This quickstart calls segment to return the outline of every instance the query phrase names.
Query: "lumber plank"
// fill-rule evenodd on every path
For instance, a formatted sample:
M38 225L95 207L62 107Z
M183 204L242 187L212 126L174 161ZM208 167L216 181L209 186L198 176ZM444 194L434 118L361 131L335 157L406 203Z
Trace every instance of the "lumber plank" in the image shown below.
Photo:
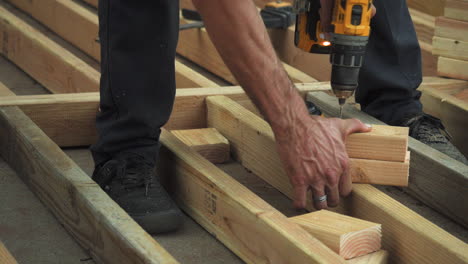
M94 143L96 138L95 118L99 105L99 93L78 93L76 94L60 94L25 96L19 96L12 98L0 98L0 106L18 106L57 144L62 147L81 146L88 146ZM253 105L241 87L236 86L234 87L224 87L181 89L177 89L174 107L169 122L164 126L168 129L190 129L207 127L205 97L213 95L225 95L235 100L242 105L250 110L254 110ZM296 84L297 88L304 97L307 92L312 91L319 91L330 90L329 83L312 83L310 84Z
M349 260L346 261L347 264L387 264L388 262L388 252L384 250L379 250L379 251L369 254L356 258Z
M468 1L464 0L445 0L445 3L444 16L448 18L459 20L468 21Z
M447 0L408 0L407 3L408 7L414 9L418 10L426 14L433 16L439 16L443 15L443 11L445 2Z
M290 218L289 219L303 227L308 232L321 241L345 259L350 259L368 254L380 250L381 246L381 225L325 210L322 210L314 212Z
M185 144L190 147L202 156L214 164L223 163L230 159L230 149L228 140L219 133L216 129L212 128L204 128L202 129L174 130L171 131L175 136Z
M167 175L172 182L168 184L181 208L219 240L247 263L344 263L344 260L331 250L291 221L245 187L223 172L180 141L172 134L163 129L161 136L161 142L164 147L161 151L160 157L160 163L157 167L161 170L161 175Z
M438 75L453 78L459 79L468 80L468 61L449 58L443 57L439 57L438 60Z
M466 127L468 127L468 120L466 117L468 114L468 102L464 101L436 88L424 88L422 91L421 101L423 104L423 110L427 113L432 115L442 120L445 127L452 137L451 141L464 155L468 156L468 135L466 132Z
M395 263L462 263L468 261L468 246L464 243L388 196L377 189L367 184L355 184L352 194L344 200L338 211L354 217L373 222L383 224L382 247L389 251L391 261ZM266 171L261 162L252 162L251 170L258 176L258 172L263 173L262 178L290 198L293 198L292 186L284 173L278 178L273 172L283 170L281 163L277 161L268 164L271 168ZM231 149L235 152L240 150L231 140ZM330 110L323 106L324 112L331 114L338 113ZM330 97L331 102L336 103L336 98ZM462 181L455 184L463 184ZM427 146L428 151L432 150ZM264 154L269 152L261 152Z
M0 240L0 263L5 264L17 264L17 262L16 260L6 248L2 242Z
M434 149L410 137L409 142L409 149L411 153L410 179L408 187L406 191L426 204L466 227L468 227L468 212L465 205L459 201L468 200L468 166L461 163ZM311 101L326 113L332 116L339 116L339 107L336 99L323 93L318 92L316 93L309 93L308 100ZM372 124L382 124L384 123L350 106L346 106L343 112L343 116L348 118L352 117L357 118L364 122ZM386 227L383 222L375 221L381 223ZM233 147L231 142L231 149Z
M468 41L462 41L446 38L435 36L432 43L433 47L432 53L435 55L462 60L468 60Z
M0 96L15 96L15 93L14 93L0 81Z
M0 48L0 52L6 57L17 65L48 89L53 92L60 93L75 92L98 91L99 72L67 50L62 47L35 28L31 26L18 17L14 12L4 6L0 6Z
M457 20L444 17L437 17L435 21L435 36L447 38L462 41L468 41L468 22L464 21Z
M161 246L134 221L87 175L17 107L0 107L0 154L17 173L36 195L50 210L79 243L84 248L89 251L94 260L100 263L178 263Z
M74 1L66 0L43 0L39 1L21 0L6 0L30 15L38 21L75 46L96 60L100 62L100 43L97 41L99 28L97 15L93 12ZM175 62L176 80L176 85L178 88L211 87L216 86L216 84L207 78L196 72L178 61ZM94 83L94 88L86 91L97 91L98 84Z
M284 185L289 182L288 178L283 177L285 173L282 167L278 168L277 164L282 164L277 151L273 133L270 127L266 121L252 113L234 101L226 97L217 96L207 98L208 112L208 126L216 128L221 133L229 140L236 159L240 161L243 166L254 172L254 173L268 182L267 178L274 178L274 183L269 182L274 186ZM350 170L353 182L393 185L403 186L407 185L408 179L409 163L353 159L352 157Z

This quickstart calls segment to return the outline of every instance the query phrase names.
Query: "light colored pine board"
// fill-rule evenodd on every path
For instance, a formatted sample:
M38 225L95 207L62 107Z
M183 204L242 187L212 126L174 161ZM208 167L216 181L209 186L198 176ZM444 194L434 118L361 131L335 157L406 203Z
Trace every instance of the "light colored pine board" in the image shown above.
M447 38L455 40L464 41L468 41L468 22L464 21L457 20L444 17L437 17L435 23L435 36Z
M66 40L96 60L100 62L100 45L98 41L98 18L96 14L74 1L66 0L43 0L39 1L19 0L6 0L27 13ZM217 86L215 83L176 60L175 64L176 72L176 86L179 88L212 87ZM93 88L85 91L97 91L98 83L93 83ZM60 46L56 44L52 47ZM94 75L99 74L94 71Z
M468 1L464 0L445 0L445 3L444 16L453 19L459 20L468 21Z
M449 58L443 57L439 57L438 60L438 75L441 76L459 79L468 80L468 61L460 60ZM468 30L467 33L468 35Z
M87 175L17 107L0 107L0 153L2 157L17 173L22 179L79 243L84 248L89 251L94 260L99 263L178 263L169 254L126 213Z
M38 95L30 96L18 96L14 98L0 99L0 106L18 106L57 144L62 147L71 146L88 146L94 143L96 138L95 120L97 111L99 106L99 93L79 93L75 94ZM174 107L169 122L164 126L168 129L186 129L203 128L207 126L206 117L206 105L204 101L207 96L216 95L225 95L235 100L242 105L250 110L254 110L253 105L241 87L236 86L234 87L224 87L181 89L177 89ZM296 84L300 92L303 96L310 91L319 91L330 90L329 83L313 83L311 84Z
M465 131L468 126L468 119L466 118L468 115L468 102L462 100L435 88L424 88L422 91L421 101L423 104L423 110L427 113L432 115L442 120L445 127L452 137L452 143L459 148L459 149L464 155L468 156L468 133Z
M190 147L202 156L214 164L223 163L230 159L230 149L228 140L219 133L216 129L212 128L205 128L201 129L177 130L171 131L177 138Z
M289 183L289 179L284 177L285 173L283 169L280 165L281 161L277 152L276 145L273 133L267 122L249 111L234 101L226 97L219 96L215 97L209 97L206 99L208 107L208 125L215 128L229 140L235 158L241 162L243 166L251 170L257 175L274 186L281 186ZM350 171L354 183L362 182L367 183L406 186L408 182L408 172L409 168L408 163L383 161L366 160L352 159L350 163L351 167ZM292 193L292 189L287 192Z
M407 3L408 7L414 9L421 11L423 13L433 16L441 16L443 13L444 6L445 2L445 0L408 0Z
M0 263L5 264L17 264L17 262L15 259L6 248L2 242L0 240Z
M387 251L383 250L379 250L379 251L366 255L346 261L347 264L387 264L388 262L388 258L389 256Z
M432 53L435 55L462 60L468 60L468 41L463 41L445 38L435 36L432 43L433 47Z
M161 137L162 148L158 167L160 174L168 177L168 189L173 191L176 200L182 209L213 235L247 263L344 263L343 259L297 225L293 223L271 206L235 180L177 139L173 134L163 130Z
M0 48L0 52L6 57L17 65L52 92L61 93L98 91L99 72L67 50L50 39L40 31L26 23L12 12L4 6L0 6Z
M454 96L459 99L463 101L468 103L468 87L467 89L463 89L463 90L453 95Z
M380 250L381 246L381 225L325 210L322 210L314 212L290 218L294 222L298 224L345 259L350 259L368 254Z
M411 152L410 180L409 185L406 191L420 200L424 203L442 213L457 222L468 227L468 212L464 203L459 202L468 199L468 166L461 163L434 149L410 137L409 142L409 149ZM336 99L323 93L317 93L309 93L307 100L311 101L326 113L332 116L339 116L339 107ZM343 112L343 116L347 118L353 117L357 118L366 123L375 124L382 124L384 123L350 106L346 106ZM385 224L376 220L375 222L381 223L386 228Z

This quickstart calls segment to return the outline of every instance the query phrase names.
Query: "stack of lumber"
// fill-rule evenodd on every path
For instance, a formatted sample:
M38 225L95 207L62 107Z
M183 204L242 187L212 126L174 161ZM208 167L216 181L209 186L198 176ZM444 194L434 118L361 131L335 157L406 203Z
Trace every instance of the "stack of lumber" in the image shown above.
M433 38L433 55L439 55L438 64L438 74L441 76L454 78L468 80L468 0L447 0L445 4L444 16L436 18L435 30L435 34Z

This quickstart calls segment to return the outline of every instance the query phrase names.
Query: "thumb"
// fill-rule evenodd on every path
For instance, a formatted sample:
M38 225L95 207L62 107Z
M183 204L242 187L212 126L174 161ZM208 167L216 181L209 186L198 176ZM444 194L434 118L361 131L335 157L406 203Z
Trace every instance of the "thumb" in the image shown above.
M344 120L344 129L346 136L347 136L353 133L361 133L370 132L372 129L371 125L365 124L360 121L361 120L356 119L352 118L354 119L350 119Z

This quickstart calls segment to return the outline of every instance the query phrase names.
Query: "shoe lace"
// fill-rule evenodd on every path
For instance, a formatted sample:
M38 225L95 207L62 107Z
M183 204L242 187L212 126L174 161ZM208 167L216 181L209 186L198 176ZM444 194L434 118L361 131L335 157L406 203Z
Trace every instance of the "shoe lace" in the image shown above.
M417 139L421 139L435 143L437 142L442 143L446 142L447 138L449 141L451 138L450 134L447 132L440 119L434 117L426 114L423 114L410 123L410 134Z
M125 189L129 189L138 188L144 185L145 189L145 196L148 196L149 190L153 180L153 165L145 160L142 156L132 155L122 159L121 163L117 170L117 178Z

